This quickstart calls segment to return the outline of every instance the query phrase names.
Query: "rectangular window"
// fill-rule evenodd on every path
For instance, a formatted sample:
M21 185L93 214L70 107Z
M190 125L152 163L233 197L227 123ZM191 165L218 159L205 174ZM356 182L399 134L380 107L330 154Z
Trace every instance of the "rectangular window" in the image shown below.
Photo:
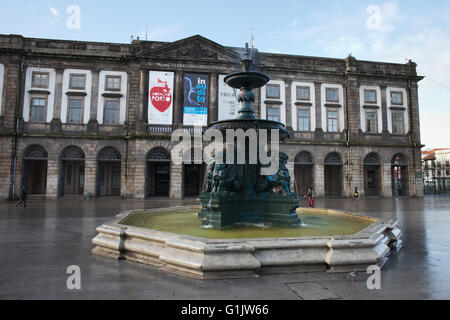
M391 92L391 104L394 105L403 105L403 93L401 92Z
M376 90L366 90L368 89L364 90L364 95L365 103L373 103L373 104L377 103L377 94Z
M105 101L104 114L104 124L110 125L114 125L119 123L119 110L120 100L116 99L118 100L107 100Z
M338 89L334 88L326 88L326 101L329 102L339 102Z
M121 76L106 76L105 86L105 90L112 91L120 91L121 89Z
M280 85L267 85L267 95L266 93L267 98L278 99L280 99Z
M450 161L446 161L446 167L449 168L450 166Z
M86 85L86 75L82 74L71 74L70 77L70 89L83 90L85 89Z
M298 86L297 89L297 100L306 101L310 101L310 87L306 87Z
M310 111L306 109L299 109L298 112L298 131L305 132L309 132L310 130L310 125L309 127L310 119Z
M393 134L396 135L404 135L404 117L403 112L393 112L392 114L392 118Z
M82 121L83 107L84 100L82 99L69 99L68 106L68 122L71 123L81 123Z
M33 72L32 75L32 86L38 88L48 88L49 86L49 73L37 72Z
M369 133L376 133L378 132L377 117L377 112L373 111L367 111L366 114L366 132Z
M44 122L45 120L45 111L47 103L47 99L45 98L33 98L31 99L30 112L30 118L32 122Z
M279 108L273 107L268 107L267 112L267 119L273 121L280 121L279 110Z
M328 128L328 132L332 132L337 133L338 131L338 111L334 111L328 110L327 113Z

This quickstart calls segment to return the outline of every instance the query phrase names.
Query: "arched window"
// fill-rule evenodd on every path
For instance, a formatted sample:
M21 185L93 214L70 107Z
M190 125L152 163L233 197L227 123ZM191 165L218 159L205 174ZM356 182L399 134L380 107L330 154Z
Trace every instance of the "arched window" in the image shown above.
M313 164L312 155L308 152L305 151L298 154L295 159L295 164L306 165L311 165Z
M337 153L336 152L328 154L326 158L325 159L325 165L342 165L343 163L341 156Z
M367 155L364 160L364 165L371 166L376 166L381 165L381 163L378 154L374 153L371 153Z
M65 149L62 154L62 160L65 161L76 161L83 160L85 159L85 155L82 149L76 146L70 146Z
M24 153L24 159L27 160L47 160L48 158L48 154L47 152L42 146L38 145L34 145L27 148Z
M171 160L171 156L169 152L165 149L161 147L158 147L153 149L148 153L147 157L147 161L152 162L170 162Z
M119 151L115 148L113 147L106 147L99 152L98 159L100 161L121 161L121 155Z
M342 196L343 190L343 162L341 157L338 153L334 152L329 154L328 154L324 161L325 163L324 167L325 171L324 177L325 179L325 196Z
M408 164L406 156L402 154L396 154L392 159L392 164L395 166L407 166Z
M381 193L381 163L378 154L374 153L370 153L365 157L364 162L364 186L365 196L379 196Z

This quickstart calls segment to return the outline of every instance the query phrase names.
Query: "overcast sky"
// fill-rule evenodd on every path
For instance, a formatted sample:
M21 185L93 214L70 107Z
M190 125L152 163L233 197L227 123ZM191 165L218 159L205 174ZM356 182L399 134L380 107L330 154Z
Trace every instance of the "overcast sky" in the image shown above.
M274 1L258 0L199 0L195 1L161 0L94 1L76 0L17 0L2 1L0 13L0 34L21 34L27 37L38 37L62 39L129 43L131 35L161 41L173 41L198 34L225 46L242 46L251 39L251 28L255 29L255 44L260 51L304 55L344 58L350 53L358 59L403 63L409 58L417 63L419 73L427 78L420 83L420 101L422 132L422 141L428 148L439 147L450 147L450 2L442 0L424 1L409 0L381 1L342 0L338 1L322 0L280 0ZM76 19L78 7L80 12L80 20Z

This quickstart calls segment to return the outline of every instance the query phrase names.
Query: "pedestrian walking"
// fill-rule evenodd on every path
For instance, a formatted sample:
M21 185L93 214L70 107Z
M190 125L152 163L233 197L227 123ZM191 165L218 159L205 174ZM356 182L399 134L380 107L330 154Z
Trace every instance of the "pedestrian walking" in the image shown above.
M21 206L23 204L24 207L27 207L26 203L27 197L27 192L25 187L22 187L22 188L19 195L19 200L16 204L16 207Z

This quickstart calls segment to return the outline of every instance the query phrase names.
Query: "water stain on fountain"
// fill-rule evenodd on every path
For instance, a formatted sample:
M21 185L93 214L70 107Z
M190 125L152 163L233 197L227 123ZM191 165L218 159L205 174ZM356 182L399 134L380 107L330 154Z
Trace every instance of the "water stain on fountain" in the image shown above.
M205 189L200 197L203 207L199 214L199 218L203 219L203 225L219 229L229 229L242 224L259 224L289 227L301 227L301 222L295 210L300 206L298 195L291 191L291 178L290 173L286 166L289 158L286 154L280 153L276 159L278 166L278 172L269 176L261 175L262 166L258 149L257 155L257 164L250 164L250 143L246 138L244 147L233 152L245 152L245 164L226 163L224 157L227 152L226 146L222 152L218 153L209 167ZM251 105L256 100L253 90L265 86L270 80L268 76L262 73L249 71L252 64L247 44L242 62L242 72L227 75L224 80L230 87L242 90L238 100L243 104L236 119L216 122L209 125L208 130L214 129L220 131L223 136L227 136L227 130L237 130L259 132L263 130L267 131L267 136L271 136L272 131L276 130L281 141L286 140L289 136L284 124L274 121L257 119ZM259 139L256 144L260 146ZM261 139L256 133L256 138ZM280 141L274 141L278 145ZM272 144L268 142L267 147Z

